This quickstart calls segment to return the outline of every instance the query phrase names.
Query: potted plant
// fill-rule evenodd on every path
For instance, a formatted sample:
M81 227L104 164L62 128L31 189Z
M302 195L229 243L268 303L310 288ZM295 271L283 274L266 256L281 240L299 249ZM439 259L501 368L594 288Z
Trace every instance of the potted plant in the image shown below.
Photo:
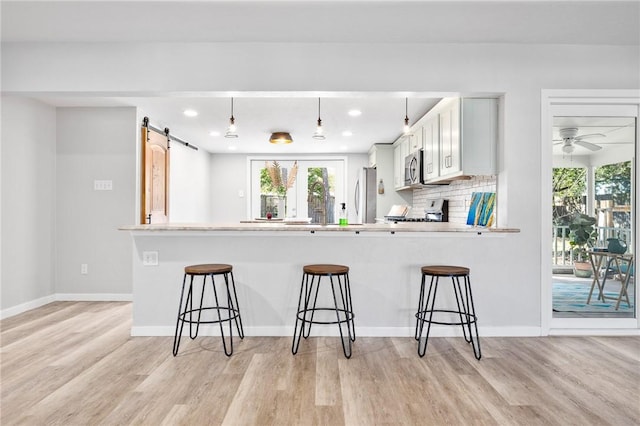
M592 274L592 270L590 262L588 261L587 250L593 247L596 240L596 232L595 225L597 221L596 218L584 214L578 213L573 218L569 226L570 233L569 240L571 246L573 250L574 258L574 273L576 277L589 278Z

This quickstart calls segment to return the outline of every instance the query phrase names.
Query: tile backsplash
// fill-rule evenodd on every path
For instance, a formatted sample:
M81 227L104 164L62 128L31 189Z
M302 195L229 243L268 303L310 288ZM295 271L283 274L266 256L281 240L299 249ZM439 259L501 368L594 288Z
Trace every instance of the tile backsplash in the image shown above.
M472 193L475 192L496 192L496 175L489 176L474 176L468 180L462 180L454 181L448 185L430 187L414 189L413 194L413 208L425 208L428 199L441 198L448 200L449 218L449 222L459 224L466 224L468 211Z

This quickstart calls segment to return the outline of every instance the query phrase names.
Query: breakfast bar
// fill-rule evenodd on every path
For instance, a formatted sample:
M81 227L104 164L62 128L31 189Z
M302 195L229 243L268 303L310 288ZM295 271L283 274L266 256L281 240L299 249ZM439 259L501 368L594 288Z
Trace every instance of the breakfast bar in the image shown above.
M512 228L482 228L446 223L417 223L338 225L291 224L275 222L269 223L189 224L141 225L124 226L119 229L131 233L133 241L133 317L132 336L173 335L184 266L208 262L233 265L239 305L242 312L245 332L247 336L289 336L293 332L302 266L311 262L349 265L356 328L359 336L409 336L413 334L421 274L420 267L429 264L463 265L471 269L480 328L500 323L509 311L497 312L495 308L500 292L509 286L510 276L500 273L502 254L515 244L519 230ZM335 327L320 327L313 334L336 335ZM216 335L216 328L202 329L201 334ZM441 303L452 303L443 295Z

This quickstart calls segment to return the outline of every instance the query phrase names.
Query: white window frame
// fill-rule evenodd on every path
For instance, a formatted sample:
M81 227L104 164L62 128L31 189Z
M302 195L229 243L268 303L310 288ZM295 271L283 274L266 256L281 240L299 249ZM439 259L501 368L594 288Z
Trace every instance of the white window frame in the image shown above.
M299 155L247 156L247 184L248 188L247 207L247 218L250 220L258 217L260 213L260 209L259 202L254 203L254 197L259 200L260 192L260 183L259 179L254 179L255 176L259 176L259 170L264 167L265 162L275 161L282 162L298 161L298 175L296 180L302 179L306 179L308 167L328 167L335 168L335 189L336 205L347 200L348 162L346 156L322 156L304 155ZM301 214L302 205L306 206L307 190L306 185L296 185L296 213L298 218L307 216L306 210ZM340 161L342 165L340 168Z

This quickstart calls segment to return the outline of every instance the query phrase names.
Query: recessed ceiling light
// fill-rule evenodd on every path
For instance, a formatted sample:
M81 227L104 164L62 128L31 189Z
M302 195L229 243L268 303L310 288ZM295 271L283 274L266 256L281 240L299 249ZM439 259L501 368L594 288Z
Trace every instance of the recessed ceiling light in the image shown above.
M356 109L351 109L353 110L348 111L348 115L352 116L354 117L359 116L363 113L361 111Z
M194 117L198 115L198 112L192 109L187 109L183 111L184 115L188 117Z
M217 137L221 135L222 134L218 131L213 131L209 132L209 135L213 137Z
M349 148L345 145L343 145L339 148L344 151L348 149Z
M238 148L235 146L230 146L229 145L228 150L234 151Z
M351 131L347 130L342 132L342 135L348 137L353 135L353 133Z

